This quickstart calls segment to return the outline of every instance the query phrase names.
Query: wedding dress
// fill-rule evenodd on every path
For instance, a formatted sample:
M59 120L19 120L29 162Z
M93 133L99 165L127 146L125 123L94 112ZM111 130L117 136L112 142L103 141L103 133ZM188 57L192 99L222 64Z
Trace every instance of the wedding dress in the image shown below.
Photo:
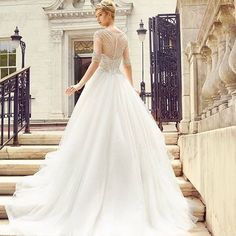
M18 235L43 236L181 236L190 229L196 226L197 217L193 216L193 208L184 197L177 183L171 163L172 156L166 149L164 136L141 99L119 68L122 60L124 65L131 64L127 36L123 31L112 31L105 28L97 30L94 34L94 49L92 60L100 63L96 71L87 82L64 131L57 150L46 154L45 159L38 172L31 176L24 176L22 181L17 183L15 192L12 199L6 206L6 210L9 220L9 225Z

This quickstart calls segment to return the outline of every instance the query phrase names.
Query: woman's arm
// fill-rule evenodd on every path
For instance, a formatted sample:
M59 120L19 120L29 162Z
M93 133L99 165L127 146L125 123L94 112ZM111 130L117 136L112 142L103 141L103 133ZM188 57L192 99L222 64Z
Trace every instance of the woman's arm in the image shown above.
M65 92L66 94L70 95L76 91L81 89L92 76L98 67L100 63L102 50L102 41L100 37L99 38L99 33L97 30L94 34L94 38L93 40L94 44L93 49L92 61L89 66L81 80L78 83L67 88Z
M126 78L128 79L132 86L133 86L132 72L132 68L131 64L127 65L122 65L124 66L124 70Z
M125 75L128 80L132 86L133 87L134 87L133 83L132 74L132 67L129 54L129 51L128 42L127 45L123 53L123 64ZM139 95L140 95L140 92L134 88Z
M123 57L123 65L126 78L128 79L132 86L133 86L132 73L132 69L129 53L128 41L125 49L124 48Z
M95 61L92 61L90 64L83 77L77 84L82 88L86 83L92 76L98 67L99 66L99 62Z
M89 80L96 70L98 68L99 64L98 62L91 62L83 77L82 78L78 83L67 88L65 92L68 95L70 95L76 91L80 90L84 85Z

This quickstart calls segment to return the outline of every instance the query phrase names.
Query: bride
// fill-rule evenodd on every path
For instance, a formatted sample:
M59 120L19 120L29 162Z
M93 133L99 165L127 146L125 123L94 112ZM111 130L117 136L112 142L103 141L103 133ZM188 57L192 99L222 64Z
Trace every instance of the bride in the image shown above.
M190 229L196 225L197 218L192 214L192 207L184 197L177 183L165 143L164 136L139 96L133 87L131 63L129 53L127 35L114 25L115 5L112 1L104 0L96 5L95 11L97 20L102 27L94 33L94 49L91 64L80 82L67 88L65 92L69 96L86 85L75 106L61 139L57 150L46 154L45 159L38 172L31 176L25 176L21 182L17 183L15 192L11 201L6 206L6 210L9 220L9 225L16 235L45 236L183 236ZM121 61L124 67L125 75L122 74L119 68Z

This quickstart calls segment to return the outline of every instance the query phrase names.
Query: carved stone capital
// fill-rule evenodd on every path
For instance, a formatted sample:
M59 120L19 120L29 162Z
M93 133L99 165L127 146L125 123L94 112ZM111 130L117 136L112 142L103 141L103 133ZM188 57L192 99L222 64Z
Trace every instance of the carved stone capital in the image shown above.
M51 37L53 42L61 42L62 41L63 31L64 30L51 30Z
M188 59L189 60L190 60L192 56L200 53L199 46L196 42L189 42L187 45L186 49L185 50L185 54L187 55Z
M222 21L219 19L220 15L220 14L222 14L222 20L226 20L227 16L227 12L226 14L227 9L230 9L230 13L234 8L234 4L233 0L208 0L208 2L206 10L204 17L202 21L201 28L200 26L198 37L197 35L197 40L201 46L205 43L207 37L210 32L211 28L215 21ZM222 9L221 13L220 13L219 14L221 8ZM225 16L226 18L223 17Z

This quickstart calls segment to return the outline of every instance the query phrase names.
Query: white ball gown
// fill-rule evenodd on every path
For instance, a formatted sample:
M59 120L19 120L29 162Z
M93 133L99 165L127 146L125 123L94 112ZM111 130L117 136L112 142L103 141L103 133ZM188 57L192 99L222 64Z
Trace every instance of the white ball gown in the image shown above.
M17 183L15 192L11 201L6 206L6 210L9 220L9 225L16 235L33 236L182 236L190 229L196 226L197 217L193 216L192 207L184 197L177 183L170 159L172 158L168 152L165 143L164 136L139 96L119 68L122 60L124 64L130 64L127 35L121 31L112 31L105 28L97 30L94 34L94 51L92 60L100 62L99 67L87 82L83 91L75 106L59 144L58 150L46 154L45 159L38 172L31 176L25 176L21 182Z

